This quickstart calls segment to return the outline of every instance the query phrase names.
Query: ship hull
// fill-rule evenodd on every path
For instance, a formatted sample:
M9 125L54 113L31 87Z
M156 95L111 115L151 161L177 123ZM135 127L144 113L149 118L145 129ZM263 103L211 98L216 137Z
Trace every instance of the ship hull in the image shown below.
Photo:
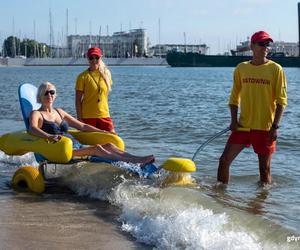
M170 66L175 67L235 67L240 63L246 61L251 60L252 56L234 56L212 55L205 55L196 53L171 52L167 54L167 62ZM270 59L279 64L283 67L300 67L300 57L287 57L282 56L278 57L270 57Z

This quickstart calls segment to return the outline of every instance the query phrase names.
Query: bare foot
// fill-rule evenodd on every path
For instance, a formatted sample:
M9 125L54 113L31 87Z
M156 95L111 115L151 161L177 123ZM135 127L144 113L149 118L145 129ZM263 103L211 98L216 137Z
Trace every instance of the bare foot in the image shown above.
M140 167L142 168L146 166L148 164L150 164L154 162L155 160L155 159L154 155L151 155L143 157L143 161L141 161Z
M148 155L150 156L146 156L148 163L152 163L156 160L155 159L154 155Z

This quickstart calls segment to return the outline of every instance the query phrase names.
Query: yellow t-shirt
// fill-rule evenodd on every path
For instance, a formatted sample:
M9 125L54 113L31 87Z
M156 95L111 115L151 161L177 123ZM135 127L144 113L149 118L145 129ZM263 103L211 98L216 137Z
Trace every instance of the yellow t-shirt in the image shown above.
M229 102L232 105L240 106L240 111L239 122L241 126L247 128L267 131L271 128L275 113L276 104L287 106L287 84L284 72L281 66L270 60L265 64L257 66L253 65L249 62L240 63L236 68L234 72L234 81Z
M75 89L83 92L82 109L82 118L103 118L110 117L109 111L108 98L109 91L107 86L103 78L98 70L92 71L86 70L80 74L77 78L76 85ZM111 85L111 81L109 84Z

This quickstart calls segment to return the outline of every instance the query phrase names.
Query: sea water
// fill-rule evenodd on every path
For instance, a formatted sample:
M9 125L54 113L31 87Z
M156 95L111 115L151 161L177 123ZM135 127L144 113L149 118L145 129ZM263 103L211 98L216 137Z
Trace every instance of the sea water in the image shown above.
M300 68L286 68L289 104L284 113L279 132L277 151L273 156L272 163L273 184L264 188L258 185L258 160L252 149L245 149L232 164L230 184L225 189L215 188L218 160L226 142L228 133L214 140L196 156L197 171L191 175L196 185L181 187L172 186L166 187L161 186L164 176L168 174L163 172L149 179L141 179L130 175L118 168L100 166L96 164L81 164L71 167L62 166L49 172L61 175L63 184L70 188L77 195L103 201L112 205L109 209L116 209L119 230L127 233L136 241L158 249L298 249L300 241L300 173L299 168L300 106ZM233 68L181 68L159 67L111 67L113 79L113 87L110 96L110 111L118 133L125 142L127 151L139 155L154 154L158 166L171 156L191 158L198 147L209 138L229 125L230 117L227 103L232 83ZM57 96L56 107L62 107L68 112L75 116L74 89L76 77L85 67L1 67L0 72L0 134L24 128L18 103L17 88L20 83L28 82L37 86L44 81L53 82L57 88ZM21 156L8 156L0 151L0 194L2 204L13 199L15 193L10 186L10 180L15 170L22 165L37 165L31 153ZM63 199L68 200L69 193L64 194L59 187L54 193L63 193ZM55 194L46 192L48 198ZM76 212L70 209L71 214Z

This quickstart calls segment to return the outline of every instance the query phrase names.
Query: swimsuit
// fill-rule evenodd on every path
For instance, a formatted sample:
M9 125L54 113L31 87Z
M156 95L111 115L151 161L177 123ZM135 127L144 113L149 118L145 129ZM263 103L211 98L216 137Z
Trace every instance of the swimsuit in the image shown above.
M43 124L41 128L44 131L50 134L57 135L62 135L67 137L71 139L73 143L73 149L79 149L83 147L84 146L70 134L68 132L67 134L68 130L69 125L68 125L67 121L64 120L61 115L57 109L55 109L60 116L62 120L60 124L54 123L56 122L46 120L41 112L40 113L43 119Z

